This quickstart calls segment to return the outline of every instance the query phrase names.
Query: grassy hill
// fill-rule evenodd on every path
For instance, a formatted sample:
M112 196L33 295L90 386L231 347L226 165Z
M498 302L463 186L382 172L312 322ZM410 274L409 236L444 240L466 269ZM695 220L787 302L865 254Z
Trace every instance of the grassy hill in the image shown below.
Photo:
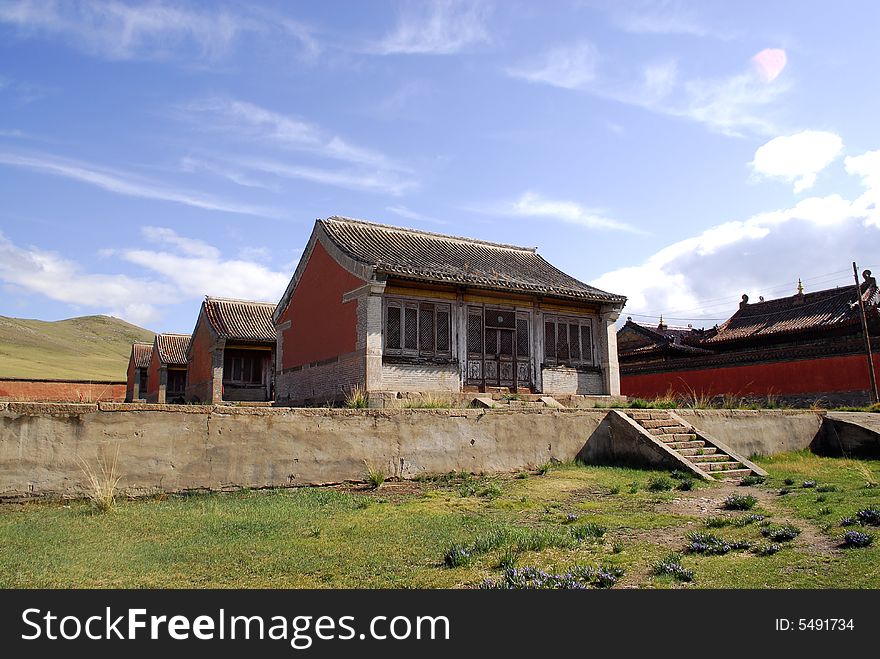
M135 341L152 341L155 333L116 318L105 316L87 316L52 322L0 316L0 377L76 379L125 380L131 343Z

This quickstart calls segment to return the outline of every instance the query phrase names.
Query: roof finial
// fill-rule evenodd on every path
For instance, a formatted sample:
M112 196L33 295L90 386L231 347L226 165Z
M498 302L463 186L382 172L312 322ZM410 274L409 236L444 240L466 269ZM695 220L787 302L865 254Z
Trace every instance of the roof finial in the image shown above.
M804 288L801 280L799 277L798 282L797 294L799 295L803 295L804 293Z
M667 327L664 323L662 314L661 314L659 319L658 330L663 330L667 329Z
M741 309L748 305L749 299L748 295L743 293L739 307Z

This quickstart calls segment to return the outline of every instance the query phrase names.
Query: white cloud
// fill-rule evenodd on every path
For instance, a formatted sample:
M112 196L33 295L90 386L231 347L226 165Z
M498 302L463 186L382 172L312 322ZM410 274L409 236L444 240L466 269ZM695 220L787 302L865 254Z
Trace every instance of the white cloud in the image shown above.
M617 0L608 7L611 12L613 22L621 29L632 34L673 35L686 35L700 37L711 37L719 39L728 39L732 37L726 32L707 26L694 11L694 6L686 6L676 0L657 2L623 2Z
M421 54L444 55L458 53L473 45L488 42L490 38L485 23L488 11L488 4L473 0L433 0L429 2L418 2L410 6L409 10L400 15L395 30L369 49L373 53L385 55L398 54Z
M207 12L164 2L153 2L134 5L112 0L66 0L62 2L34 2L30 0L20 0L0 5L0 22L17 28L23 37L40 36L61 37L85 52L111 60L191 58L215 60L228 54L235 42L248 32L258 35L277 33L293 37L310 56L318 47L307 28L295 22L270 16L264 11L234 12L223 6L214 6Z
M238 158L233 161L236 166L286 179L301 180L348 189L389 194L396 197L417 185L415 181L395 173L381 170L355 169L333 169L289 164L276 160L264 158Z
M785 66L785 52L777 49L772 52L781 54L782 60L773 62L773 76L768 78L769 63L763 68L752 61L744 71L717 78L685 78L680 75L678 63L671 58L645 63L627 77L611 75L600 67L601 57L589 43L581 41L574 44L559 46L523 65L507 70L508 75L534 82L589 93L599 97L643 108L653 112L695 121L723 134L739 136L749 133L765 135L777 132L768 108L789 88L785 82L778 79Z
M751 165L757 174L765 177L780 178L794 184L794 191L798 193L812 187L818 174L838 158L843 149L843 140L836 133L817 131L803 131L792 135L776 137L757 149Z
M536 83L541 83L567 89L582 89L595 80L599 56L596 47L590 42L582 41L574 45L557 47L522 65L507 70L508 75Z
M869 265L875 257L880 228L874 204L880 187L880 150L847 159L847 171L860 177L867 190L856 199L848 200L837 194L803 199L793 207L759 213L745 220L729 222L712 227L698 235L664 247L640 265L622 268L606 273L591 283L605 290L627 295L629 299L624 314L643 314L697 322L703 318L708 326L734 313L742 294L749 294L753 301L763 294L769 298L794 294L799 276L806 282L815 281L814 289L850 283L848 265L854 259Z
M272 271L261 263L242 259L223 259L217 249L199 240L185 238L168 228L146 227L142 233L149 239L164 245L171 249L159 251L140 249L120 249L119 254L124 260L155 272L170 283L185 297L196 297L211 295L270 301L278 301L292 273Z
M180 170L188 173L205 172L227 180L244 187L265 189L275 192L279 191L279 187L273 183L257 179L234 167L206 159L187 156L180 159Z
M405 206L400 205L386 207L385 210L399 216L413 221L440 224L448 224L446 221L412 210Z
M382 192L397 195L418 184L410 169L381 152L355 144L316 125L292 116L276 112L248 102L224 97L211 97L192 102L181 109L180 115L196 127L225 135L250 144L256 141L268 147L288 151L301 152L317 158L337 161L346 164L346 169L333 169L295 164L264 158L235 157L225 159L225 164L199 162L202 168L214 168L218 174L230 179L232 174L241 181L249 180L253 185L254 179L241 170L273 174L280 177L305 180L352 189Z
M142 235L158 249L129 248L99 250L104 259L119 258L148 272L145 276L89 273L79 264L56 253L33 247L18 247L0 233L0 282L30 295L36 294L71 305L77 312L81 309L117 316L140 325L155 323L162 317L164 308L188 300L198 300L206 294L276 302L280 297L293 271L288 267L276 272L264 265L270 256L266 250L258 248L242 249L237 258L224 258L218 248L201 240L183 236L170 228L149 226L142 229Z
M496 204L486 207L475 207L470 209L479 212L488 212L492 214L526 217L538 217L553 221L559 221L588 228L604 230L612 230L633 233L643 233L642 231L626 223L606 216L601 209L588 208L576 202L563 200L548 199L539 194L532 191L526 191L518 198L511 202Z
M0 233L0 278L5 283L19 288L30 294L39 294L56 301L96 310L126 319L141 325L153 322L159 317L158 306L148 301L159 300L165 303L175 301L176 291L174 287L155 279L135 278L124 275L85 273L78 264L52 252L33 247L19 248Z
M279 217L279 212L275 210L246 204L230 202L197 192L177 189L118 170L110 171L88 163L58 157L53 155L37 153L25 154L0 151L0 164L26 169L79 181L118 194L132 197L172 202L207 210L266 217Z
M855 202L859 209L864 215L868 224L880 229L880 150L873 150L860 155L847 157L844 162L847 173L861 177L863 185L867 187L867 191Z

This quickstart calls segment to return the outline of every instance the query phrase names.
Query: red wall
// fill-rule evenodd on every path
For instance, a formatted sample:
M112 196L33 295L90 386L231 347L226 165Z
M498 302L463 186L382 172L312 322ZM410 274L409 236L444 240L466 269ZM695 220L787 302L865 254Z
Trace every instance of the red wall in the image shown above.
M213 380L213 354L211 350L214 344L214 338L208 326L208 322L201 311L192 337L187 368L187 389L190 390L201 385L206 385ZM199 393L200 398L210 392L211 387L207 385L207 390Z
M282 332L282 369L293 367L351 352L356 349L357 303L353 301L345 304L341 303L343 294L363 286L365 281L353 275L336 263L320 243L316 242L300 281L288 307L279 318L278 324L291 320L291 326Z
M112 382L108 383L68 381L12 380L0 380L0 400L28 401L75 402L96 402L100 401L123 402L126 394L126 382Z
M836 357L723 367L698 370L679 370L660 373L621 375L621 394L645 398L661 397L668 392L687 394L692 392L709 396L727 394L735 396L760 395L779 395L865 391L870 389L867 360L863 354ZM880 355L874 354L875 372L880 376Z

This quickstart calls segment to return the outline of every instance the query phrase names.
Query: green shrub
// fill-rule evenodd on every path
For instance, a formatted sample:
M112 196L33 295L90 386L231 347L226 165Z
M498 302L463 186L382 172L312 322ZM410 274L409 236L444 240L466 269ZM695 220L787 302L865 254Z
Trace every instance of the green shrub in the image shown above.
M765 537L775 542L784 542L792 540L798 536L801 532L799 528L792 525L783 525L779 526L769 526L762 529L761 534Z
M373 467L365 463L366 469L366 473L365 478L368 485L373 489L377 489L386 481L386 474L381 468Z
M650 479L648 485L648 489L655 492L660 491L667 491L672 489L673 485L672 481L670 479L663 476L655 476Z
M454 544L447 549L444 555L444 565L447 567L452 568L464 566L470 563L472 556L467 547L458 544Z
M687 582L693 581L694 575L693 571L682 566L680 562L682 557L678 554L670 554L653 566L653 573L658 576L670 576L680 581Z
M689 491L693 489L694 485L694 479L685 479L680 481L676 488L677 490L684 491Z
M751 486L760 484L765 483L766 477L754 473L750 473L741 479L740 484L742 486Z
M726 509L731 510L748 510L754 507L758 501L753 495L745 495L733 494L726 497L723 504Z

